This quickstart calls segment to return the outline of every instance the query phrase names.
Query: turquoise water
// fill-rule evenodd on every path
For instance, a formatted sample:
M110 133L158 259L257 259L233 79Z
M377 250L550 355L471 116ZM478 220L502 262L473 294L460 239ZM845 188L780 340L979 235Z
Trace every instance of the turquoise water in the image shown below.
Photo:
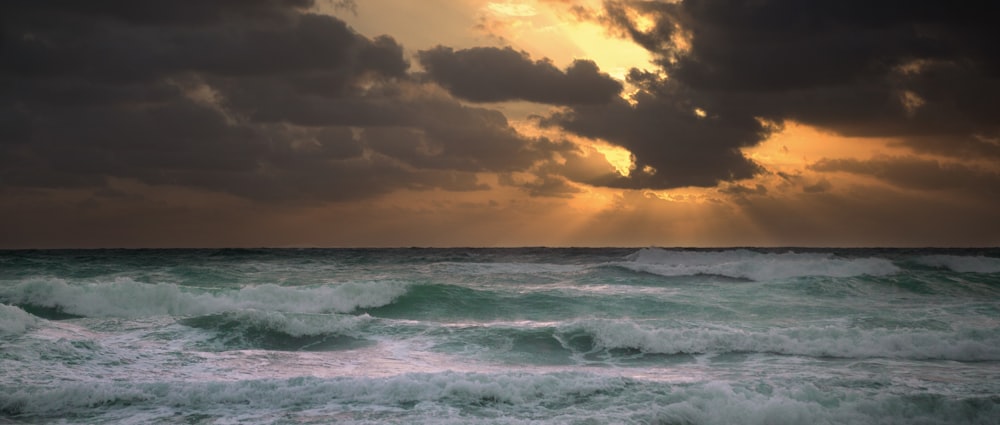
M555 424L998 424L1000 419L1000 251L995 250L639 249L186 250L0 251L0 423L134 423Z

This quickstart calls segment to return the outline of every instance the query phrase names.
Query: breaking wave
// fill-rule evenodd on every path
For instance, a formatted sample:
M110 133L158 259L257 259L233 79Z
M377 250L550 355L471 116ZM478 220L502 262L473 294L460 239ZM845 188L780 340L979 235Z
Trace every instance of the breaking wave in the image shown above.
M148 284L120 277L114 281L85 284L69 284L61 279L35 279L0 288L0 299L9 304L26 305L57 309L63 313L89 317L119 317L132 318L167 315L180 316L197 316L249 309L301 313L349 313L358 309L383 306L392 302L407 291L407 284L395 282L370 282L308 287L288 287L269 284L226 290L210 290L180 286L166 283Z
M996 273L1000 273L1000 258L980 256L933 255L920 257L916 261L920 264L933 267L944 268L961 273L980 273L985 274Z
M34 316L15 306L11 306L4 304L0 304L0 335L14 335L23 333L36 325L39 319Z

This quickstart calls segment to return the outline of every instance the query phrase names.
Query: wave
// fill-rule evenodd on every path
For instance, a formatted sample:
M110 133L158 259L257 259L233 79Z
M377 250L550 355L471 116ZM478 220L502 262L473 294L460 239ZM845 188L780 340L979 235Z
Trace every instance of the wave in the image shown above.
M387 378L337 378L331 379L303 378L207 383L186 382L119 384L68 384L54 388L6 388L0 398L0 412L18 415L36 414L59 415L99 406L135 406L164 404L179 407L201 407L214 405L253 406L286 409L307 405L369 403L387 406L409 405L426 401L445 401L455 404L496 403L506 404L527 403L545 397L559 397L560 392L567 396L622 388L622 379L568 373L544 375L517 373L498 375L452 372L433 374L422 373L401 375Z
M560 325L556 334L564 346L596 350L634 350L650 354L767 353L816 357L857 358L897 358L921 360L990 361L1000 360L1000 330L969 329L956 331L901 329L848 329L830 326L779 328L763 330L750 330L718 326L682 327L670 328L645 326L630 320L592 319Z
M945 268L955 272L964 273L980 273L985 274L1000 273L1000 258L980 256L935 255L919 257L916 261L920 264L932 267Z
M254 348L291 351L307 350L312 351L324 351L353 348L370 344L361 337L361 326L372 321L369 315L319 314L285 313L273 311L244 310L189 318L179 322L187 326L213 331L215 335L202 348L225 350Z
M759 281L777 280L811 276L836 277L850 277L866 275L879 276L897 273L901 269L888 260L880 258L843 258L827 253L761 253L748 250L733 250L709 252L695 251L679 251L654 248L645 248L626 256L627 261L615 264L634 271L668 276L715 275Z
M4 304L0 304L0 335L15 335L23 333L35 326L40 320L34 316L15 306L11 306Z
M307 287L290 287L268 284L229 290L211 290L180 286L168 283L148 284L120 277L114 281L85 284L70 284L59 278L26 280L13 285L0 288L0 299L7 303L55 309L62 313L90 317L118 317L133 318L165 315L184 316L197 316L249 309L301 313L349 313L359 309L383 306L392 302L407 291L407 284L381 281Z
M301 378L228 382L70 383L55 387L0 387L0 413L33 420L70 416L82 421L108 422L126 418L132 423L155 422L190 422L239 417L241 423L454 423L521 424L525 423L724 424L735 423L756 424L848 423L921 424L993 423L1000 412L1000 398L993 396L959 396L922 391L912 394L874 394L860 389L801 383L779 385L760 380L737 384L714 382L691 384L672 384L580 373L556 373L542 374L508 373L492 374L447 372L432 374L408 374L385 378Z
M472 275L515 274L546 275L544 274L569 274L584 271L588 269L588 265L569 264L535 263L498 262L486 263L461 262L441 262L434 265L436 267L442 268L449 272L461 274Z

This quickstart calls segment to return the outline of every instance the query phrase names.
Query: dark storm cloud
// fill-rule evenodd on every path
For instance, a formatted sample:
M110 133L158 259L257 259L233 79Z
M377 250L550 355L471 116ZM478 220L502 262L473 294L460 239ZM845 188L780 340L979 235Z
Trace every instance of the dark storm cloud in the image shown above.
M233 18L249 18L273 20L286 18L297 11L314 5L314 0L176 0L164 2L125 0L97 0L87 1L65 0L7 0L3 6L8 17L15 16L19 18L32 20L35 25L48 26L107 18L131 23L146 24L165 24L198 25L218 23Z
M511 48L480 47L456 51L449 47L439 46L433 49L419 52L418 58L427 71L429 78L447 88L456 96L475 102L495 102L513 100L524 100L542 103L565 105L608 103L622 91L622 85L605 73L601 73L596 64L588 60L576 60L563 72L546 60L532 61L526 53L516 51Z
M58 77L77 77L95 81L145 81L189 72L223 76L276 75L313 70L323 72L347 82L365 72L376 72L390 76L401 76L408 66L401 56L402 48L392 40L384 37L372 41L355 33L341 21L328 16L301 14L277 21L236 18L212 25L196 25L197 21L168 25L107 21L86 15L72 17L66 27L50 28L45 26L45 16L27 15L43 21L38 23L25 19L10 19L17 10L6 13L4 48L2 54L6 72L24 78ZM135 2L140 5L154 2Z
M586 136L603 138L635 152L638 167L652 166L657 173L634 173L630 178L610 178L599 184L621 187L665 188L691 185L704 186L754 175L761 170L737 150L760 142L777 128L761 124L758 117L778 124L790 119L850 136L896 138L914 150L954 156L1000 158L1000 54L1000 32L994 21L1000 10L997 2L863 1L823 0L819 1L771 0L748 2L713 0L689 0L678 3L653 1L607 1L600 19L607 25L655 54L664 78L634 70L629 78L640 90L632 106L619 101L601 105L578 106L547 118L544 122ZM655 26L640 29L630 17L635 10L655 19ZM691 110L699 107L707 116L698 119Z
M516 134L499 112L464 106L411 80L402 46L389 36L366 38L336 18L308 13L311 1L283 0L206 2L60 1L41 2L11 1L0 4L3 27L0 56L0 186L58 188L102 185L107 178L129 178L152 184L168 184L225 192L252 199L293 202L360 199L402 188L416 189L479 190L475 172L525 170L562 146L543 139L528 139Z
M658 55L658 64L670 77L668 82L688 89L682 97L721 117L759 117L779 122L790 119L830 129L848 136L898 137L914 149L959 156L1000 156L998 144L989 141L1000 136L1000 49L994 41L1000 37L994 21L1000 9L996 2L883 1L827 0L816 1L778 0L739 2L716 0L689 0L678 3L607 1L605 21ZM657 18L654 28L642 32L627 18L630 7ZM658 101L664 94L676 99L676 91L656 92ZM690 40L690 49L686 51L678 40ZM728 144L736 148L743 142L733 139Z
M588 183L613 187L662 189L689 186L713 186L722 181L751 177L760 171L759 166L742 155L738 148L752 146L768 136L768 128L752 116L725 112L728 107L707 102L692 102L692 93L685 87L672 81L633 70L629 78L630 82L640 87L640 92L634 96L635 105L620 99L605 105L578 106L564 112L556 113L542 120L543 125L557 125L576 134L607 140L627 148L634 154L636 170L627 177L612 175ZM696 108L705 108L714 113L703 117L696 114Z

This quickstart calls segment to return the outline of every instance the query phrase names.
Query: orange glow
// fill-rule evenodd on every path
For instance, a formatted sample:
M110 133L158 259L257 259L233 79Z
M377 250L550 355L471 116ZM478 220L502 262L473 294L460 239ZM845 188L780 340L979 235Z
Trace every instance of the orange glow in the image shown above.
M894 145L894 141L890 139L876 138L843 137L830 132L791 121L786 121L782 130L756 146L742 150L747 157L773 171L793 172L801 170L818 160L825 158L866 158L878 155L897 154L905 154L910 151Z
M626 15L629 20L636 30L643 33L647 33L654 29L656 25L656 21L654 17L643 14L639 10L628 8L630 9L626 9Z
M516 50L528 52L533 60L548 59L558 68L565 68L577 59L593 60L602 71L623 82L630 69L637 68L653 73L658 68L652 64L653 57L648 51L629 40L611 35L603 25L591 19L582 19L570 12L568 2L544 0L506 1L469 0L456 1L432 0L417 2L402 2L395 0L367 0L357 4L357 15L320 4L318 8L320 12L336 15L360 32L369 36L388 34L399 40L406 40L405 47L410 54L440 45L444 45L458 49L487 45L510 46ZM597 11L602 9L602 0L582 0L574 3L588 10ZM648 28L654 25L652 18L641 15L636 15ZM410 61L413 69L420 69L419 61Z
M535 8L528 4L509 2L500 3L502 2L491 2L486 5L486 9L498 15L517 17L529 17L537 14Z
M552 128L539 128L534 121L526 119L522 120L511 120L510 124L518 133L530 137L546 137L552 140L568 140L579 147L581 156L594 159L591 163L593 178L612 171L627 177L635 169L634 156L631 152L624 148L600 139L593 139L574 135Z
M536 0L517 2L494 2L486 4L483 8L484 19L499 23L487 27L498 37L514 47L528 51L534 59L549 58L559 67L566 67L575 59L592 59L605 72L619 80L624 80L629 70L634 67L652 70L652 57L649 52L630 41L609 36L606 28L596 22L581 20L567 13L566 3ZM637 19L650 29L656 24L650 16L636 15ZM585 7L596 9L602 4L598 1L580 2Z
M625 148L615 145L610 144L605 142L595 141L592 146L596 150L604 156L608 163L612 165L619 174L624 177L628 177L635 168L635 158L633 154Z

